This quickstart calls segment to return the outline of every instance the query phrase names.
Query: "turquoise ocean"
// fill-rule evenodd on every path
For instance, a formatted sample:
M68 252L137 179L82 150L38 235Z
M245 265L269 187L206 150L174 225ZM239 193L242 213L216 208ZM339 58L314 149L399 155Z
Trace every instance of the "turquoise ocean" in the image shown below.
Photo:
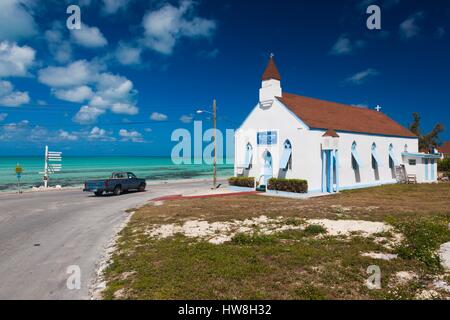
M50 175L50 186L60 185L63 187L80 186L88 179L101 179L109 177L112 172L117 171L129 171L135 173L138 177L147 179L148 182L162 180L173 180L207 178L212 177L213 167L205 164L197 165L192 164L174 165L170 157L103 157L63 157L61 172ZM0 156L0 192L13 190L17 188L17 177L15 173L16 164L20 164L23 169L23 173L21 179L21 185L23 189L29 188L42 185L42 175L38 173L43 172L44 164L44 157L22 156ZM222 164L218 166L218 177L230 177L233 173L233 164Z

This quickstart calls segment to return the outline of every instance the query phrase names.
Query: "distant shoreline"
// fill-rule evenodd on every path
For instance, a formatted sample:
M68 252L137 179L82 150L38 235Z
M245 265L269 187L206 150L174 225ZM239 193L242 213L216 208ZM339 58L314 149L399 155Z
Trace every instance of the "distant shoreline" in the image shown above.
M212 177L208 178L196 178L176 179L154 180L152 181L146 180L147 184L147 187L152 186L162 185L170 183L173 184L181 183L198 182L205 182L212 181ZM77 190L77 189L82 190L84 185L80 184L82 185L68 186L58 188L55 186L51 186L47 189L31 188L33 187L22 189L22 193L32 193L55 192L60 192L64 191ZM4 190L0 190L0 195L4 195L17 194L19 190L15 189L6 189ZM218 176L218 183L220 183L220 180L223 180L227 178L226 176Z

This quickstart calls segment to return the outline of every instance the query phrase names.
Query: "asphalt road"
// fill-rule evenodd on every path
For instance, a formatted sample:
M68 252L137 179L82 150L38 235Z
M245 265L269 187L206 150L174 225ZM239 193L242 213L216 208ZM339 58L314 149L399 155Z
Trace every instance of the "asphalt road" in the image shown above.
M0 194L0 299L89 299L89 287L95 277L95 265L105 251L106 245L126 219L127 215L124 210L138 206L153 198L168 195L178 194L207 186L206 182L180 182L149 186L145 193L130 193L115 197L109 196L97 197L79 190L70 190L26 193L22 194ZM81 289L68 289L67 281L71 274L67 273L70 266L78 266L81 273Z

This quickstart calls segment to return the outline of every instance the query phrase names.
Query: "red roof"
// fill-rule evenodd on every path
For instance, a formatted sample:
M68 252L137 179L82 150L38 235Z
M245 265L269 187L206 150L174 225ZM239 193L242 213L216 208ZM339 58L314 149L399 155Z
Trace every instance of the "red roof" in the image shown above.
M277 68L274 61L272 55L265 70L263 74L262 79L263 81L273 79L277 80L281 80L281 77Z
M303 121L309 128L322 129L326 129L333 128L337 131L342 131L385 135L389 136L412 137L418 137L410 131L393 120L383 113L374 110L337 103L286 93L283 93L282 97L277 98Z
M446 141L448 142L444 142L444 144L442 146L437 148L440 153L449 154L450 154L450 141Z

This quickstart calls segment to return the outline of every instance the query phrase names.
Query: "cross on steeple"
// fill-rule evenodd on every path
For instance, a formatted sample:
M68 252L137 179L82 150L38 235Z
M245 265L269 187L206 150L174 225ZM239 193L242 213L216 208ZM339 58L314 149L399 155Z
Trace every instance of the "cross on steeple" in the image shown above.
M383 108L379 105L378 104L375 108L376 111L379 112L381 112L379 111Z
M274 55L273 53L270 53L270 57L271 59L275 56Z

